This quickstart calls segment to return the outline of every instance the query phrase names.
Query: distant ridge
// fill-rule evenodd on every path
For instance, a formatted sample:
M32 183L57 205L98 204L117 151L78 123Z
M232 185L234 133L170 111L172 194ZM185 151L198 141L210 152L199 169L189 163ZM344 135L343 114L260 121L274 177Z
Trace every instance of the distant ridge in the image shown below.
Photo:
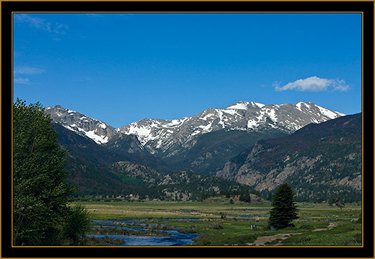
M274 192L278 185L286 181L291 184L297 195L297 200L326 200L331 197L335 198L339 197L343 198L348 202L360 200L362 187L362 113L333 119L319 124L311 124L304 127L289 136L258 141L255 145L229 160L222 169L218 170L216 176L252 186L257 190L266 195Z
M237 130L251 132L257 131L278 130L286 134L290 134L308 124L313 123L319 123L345 115L344 114L332 111L310 102L298 102L297 104L265 105L260 103L240 101L223 109L216 109L210 108L194 116L173 120L151 119L144 119L119 128L118 130L125 134L136 134L142 145L152 153L159 153L175 151L179 146L186 147L196 136L220 130Z
M50 115L54 122L73 132L89 139L113 152L125 154L129 157L135 157L139 162L168 171L173 171L189 169L205 175L213 175L222 168L227 160L253 145L259 140L286 136L311 123L319 123L345 115L344 114L332 111L310 102L299 102L295 104L273 104L267 105L255 102L240 101L222 109L209 108L196 115L173 120L153 119L144 119L116 129L104 122L84 115L78 112L67 109L60 106L48 107L44 110Z

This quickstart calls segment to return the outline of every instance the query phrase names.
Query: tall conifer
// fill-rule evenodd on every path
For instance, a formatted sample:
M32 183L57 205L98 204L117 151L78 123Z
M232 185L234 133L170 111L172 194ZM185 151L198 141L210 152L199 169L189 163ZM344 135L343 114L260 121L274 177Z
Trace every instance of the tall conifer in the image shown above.
M272 204L273 208L270 211L269 224L277 228L284 228L290 226L295 226L291 222L299 217L297 215L297 210L295 202L293 199L294 193L290 185L286 183L282 183L278 188L273 198Z

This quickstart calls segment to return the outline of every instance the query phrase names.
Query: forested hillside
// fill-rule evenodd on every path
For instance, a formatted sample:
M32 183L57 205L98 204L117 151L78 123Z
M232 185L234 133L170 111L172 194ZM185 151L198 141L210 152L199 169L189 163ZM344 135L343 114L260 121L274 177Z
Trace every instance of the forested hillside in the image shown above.
M357 114L342 117L319 124L311 124L286 137L259 141L253 146L230 160L217 174L218 176L237 181L251 186L265 195L272 194L277 186L285 181L292 185L297 194L296 198L301 201L314 200L327 200L332 197L339 197L347 201L356 201L361 199L362 179L362 114Z
M243 193L256 193L253 189L248 186L232 181L216 177L207 177L193 171L187 170L166 174L158 172L152 168L134 163L128 162L116 162L111 167L111 171L124 182L138 187L133 190L125 191L121 194L126 198L131 199L147 199L170 200L201 200L205 198L218 196L219 195L239 195Z

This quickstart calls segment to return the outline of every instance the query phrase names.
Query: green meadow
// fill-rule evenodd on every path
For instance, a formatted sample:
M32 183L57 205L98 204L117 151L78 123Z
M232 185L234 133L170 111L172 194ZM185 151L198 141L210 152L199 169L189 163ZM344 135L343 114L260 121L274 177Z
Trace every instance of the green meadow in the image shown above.
M239 203L231 204L226 198L221 199L210 199L203 202L159 201L134 202L114 200L98 201L80 201L90 213L93 220L128 219L143 219L145 223L165 225L170 229L175 228L182 232L197 233L201 235L194 240L194 246L235 246L262 245L269 246L273 245L292 246L362 246L362 233L361 206L354 204L346 204L342 209L323 203L297 203L299 211L299 219L292 223L296 226L272 231L268 228L268 215L272 205L268 202L261 204L249 204ZM198 221L177 219L201 219Z

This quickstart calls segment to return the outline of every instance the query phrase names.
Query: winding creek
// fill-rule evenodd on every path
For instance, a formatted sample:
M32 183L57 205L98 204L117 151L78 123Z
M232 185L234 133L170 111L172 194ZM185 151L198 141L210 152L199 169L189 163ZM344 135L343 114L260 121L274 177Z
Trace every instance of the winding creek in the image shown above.
M161 218L159 219L152 219L151 221L146 219L127 219L105 220L91 220L93 230L92 234L87 234L88 237L93 237L104 240L111 240L114 242L105 242L109 245L114 246L186 246L194 243L194 239L199 237L201 234L184 232L183 228L177 227L172 227L166 223L174 221L196 222L204 220L206 219L190 218ZM269 216L269 213L265 213L261 214L254 214L250 215L246 214L232 214L226 215L232 218L251 218ZM196 212L192 210L185 210L181 212ZM219 217L223 215L215 215ZM122 234L118 233L125 232Z
M115 228L119 230L143 231L164 232L162 236L136 235L100 234L89 234L86 236L102 239L106 238L124 240L123 244L121 241L117 244L109 244L115 246L184 246L189 245L194 243L193 239L199 237L199 234L195 233L188 233L180 232L176 229L152 229L148 227L160 225L158 226L163 226L163 224L153 224L139 223L143 220L133 219L125 219L123 220L93 220L92 223L94 224L93 228L106 228L108 229ZM189 221L197 221L200 219L172 219L178 221L178 220ZM132 224L136 225L136 227L124 227L120 225L125 224L127 225ZM162 222L167 222L171 219L163 219Z

